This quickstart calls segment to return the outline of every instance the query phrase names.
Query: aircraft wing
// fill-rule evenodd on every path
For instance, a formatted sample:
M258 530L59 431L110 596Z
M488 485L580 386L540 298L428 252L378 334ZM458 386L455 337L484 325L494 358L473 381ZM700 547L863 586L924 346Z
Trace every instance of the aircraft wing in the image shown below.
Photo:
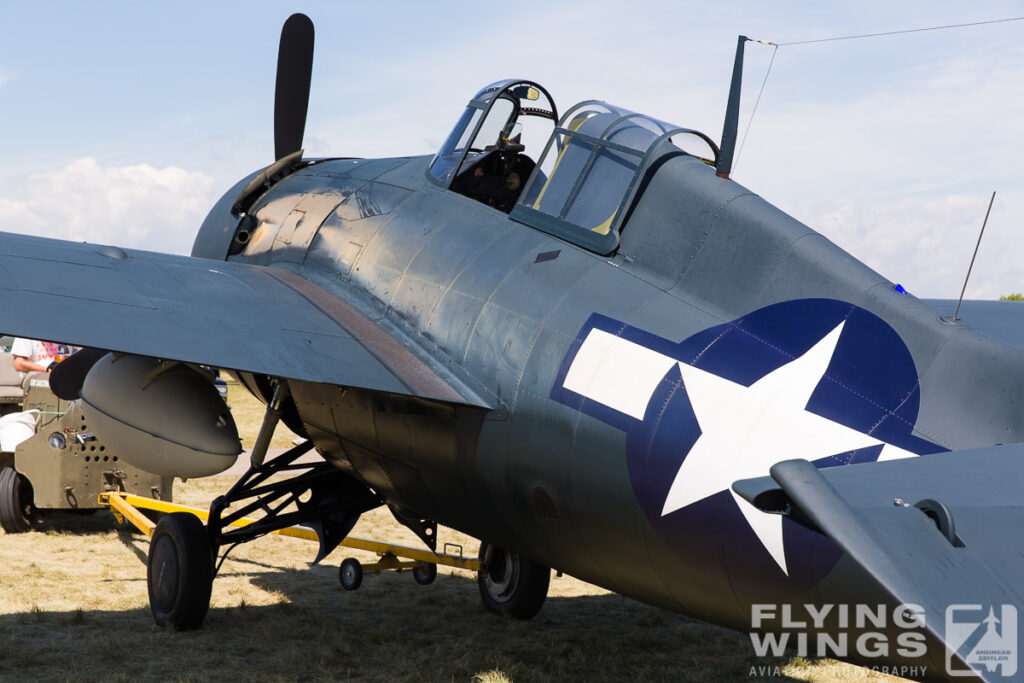
M1015 301L963 300L957 317L979 331L1003 343L1020 348L1024 348L1024 302ZM956 300L924 300L943 314L951 317L956 309Z
M819 470L806 460L783 461L771 468L771 477L737 481L732 490L764 510L778 512L790 505L788 515L826 534L900 603L923 606L926 628L955 651L962 663L965 654L957 636L945 633L946 611L951 603L994 607L998 615L1001 605L1024 606L1024 534L1024 502L1020 482L1024 480L1024 443ZM916 504L928 500L940 502L948 511L953 527L947 534ZM920 505L933 510L937 519L947 518L937 505L925 502Z
M0 331L8 334L295 379L372 389L485 407L491 406L441 361L431 357L381 317L375 320L290 270L47 239L0 232Z

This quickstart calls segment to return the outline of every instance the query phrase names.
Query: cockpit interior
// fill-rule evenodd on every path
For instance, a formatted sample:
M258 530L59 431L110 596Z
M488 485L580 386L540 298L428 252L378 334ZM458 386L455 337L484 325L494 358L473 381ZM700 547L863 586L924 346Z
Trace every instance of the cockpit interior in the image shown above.
M709 137L697 131L676 126L599 101L584 101L569 109L560 120L551 95L539 84L524 80L505 80L487 86L474 96L428 168L430 177L443 187L509 214L511 218L567 239L599 253L610 253L618 243L618 233L647 171L654 166L653 161L666 155L689 154L713 166L720 150ZM683 140L698 142L701 154L682 149Z
M431 174L450 189L506 213L510 212L518 200L536 165L533 157L526 153L528 144L535 158L551 134L557 121L557 111L548 93L540 85L527 81L509 80L491 84L476 94L430 166Z

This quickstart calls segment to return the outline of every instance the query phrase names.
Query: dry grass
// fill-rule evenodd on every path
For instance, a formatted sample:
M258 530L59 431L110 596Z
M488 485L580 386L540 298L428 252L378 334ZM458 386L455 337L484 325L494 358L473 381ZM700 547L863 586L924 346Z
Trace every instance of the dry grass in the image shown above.
M797 657L769 661L754 657L747 636L649 607L568 577L552 578L550 595L540 615L529 623L500 619L482 609L472 573L442 568L434 585L419 587L408 573L367 574L360 590L346 593L337 583L337 564L349 554L369 563L375 556L343 548L334 552L322 566L310 567L315 545L274 535L235 549L214 584L210 614L200 632L176 633L156 628L149 613L144 567L149 540L142 534L116 530L109 512L88 516L50 513L41 531L0 537L0 678L80 680L288 680L309 679L516 682L537 680L680 681L740 680L876 681L888 678L836 661L808 662ZM380 509L361 518L353 534L414 545L415 537ZM201 507L230 486L232 479L220 476L176 485L176 501ZM440 541L462 543L467 553L476 553L477 542L450 530L441 530ZM752 667L779 667L777 675L751 675ZM245 403L235 394L230 399L236 411Z
M677 681L738 680L885 680L880 676L845 664L799 660L764 660L754 657L746 636L651 608L568 577L553 578L550 596L540 615L528 624L500 619L482 610L472 573L442 568L435 583L422 588L407 574L367 575L360 591L345 592L337 584L337 564L348 554L370 562L374 556L341 548L321 566L309 568L316 547L294 538L268 537L234 550L214 584L211 610L202 631L180 634L156 628L149 615L144 563L149 541L141 534L115 530L108 512L89 517L52 515L43 530L0 539L0 677L91 680L146 679L206 680L215 679L471 680L486 683L539 680L654 680ZM379 510L364 516L353 533L413 544L413 535ZM231 484L228 478L210 478L177 486L179 502L202 505ZM476 549L475 541L445 529L440 540L462 543L469 553ZM750 676L751 666L780 666L778 677Z

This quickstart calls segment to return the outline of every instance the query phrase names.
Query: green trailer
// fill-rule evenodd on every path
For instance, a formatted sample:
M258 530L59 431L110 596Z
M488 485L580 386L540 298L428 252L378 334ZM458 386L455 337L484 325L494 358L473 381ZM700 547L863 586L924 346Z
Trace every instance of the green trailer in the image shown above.
M168 501L172 499L173 479L148 472L128 463L99 436L93 432L80 407L80 400L66 401L55 396L50 389L47 373L33 373L23 380L13 371L8 354L0 353L0 401L4 414L0 419L0 525L8 534L29 531L46 510L93 510L105 507L97 501L101 493L124 492Z

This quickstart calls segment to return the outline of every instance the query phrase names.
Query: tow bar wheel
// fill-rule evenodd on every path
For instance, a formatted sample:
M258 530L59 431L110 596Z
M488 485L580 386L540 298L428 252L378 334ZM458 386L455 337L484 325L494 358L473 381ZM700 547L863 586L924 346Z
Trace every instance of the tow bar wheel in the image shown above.
M437 563L425 562L412 568L412 574L415 581L421 585L428 585L434 582L437 576Z
M478 577L478 585L483 604L489 611L523 620L531 619L540 611L547 594L550 578L549 568L519 555L483 542L480 549L479 558L483 565Z
M363 569L361 564L356 558L346 558L341 564L339 568L339 582L343 589L350 591L358 589L362 583L363 575Z
M209 608L213 576L213 563L209 539L205 528L199 518L190 513L176 512L164 516L156 525L151 541L147 562L147 581L151 611L157 626L169 626L178 631L197 629L201 625Z

